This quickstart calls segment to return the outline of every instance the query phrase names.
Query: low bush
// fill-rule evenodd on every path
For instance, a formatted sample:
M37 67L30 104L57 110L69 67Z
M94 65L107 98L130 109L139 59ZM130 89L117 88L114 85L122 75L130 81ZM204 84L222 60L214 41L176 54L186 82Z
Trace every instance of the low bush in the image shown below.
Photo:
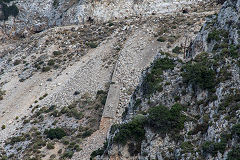
M196 91L199 86L202 89L206 89L211 90L215 88L216 82L216 74L214 70L212 69L211 69L205 65L200 63L196 63L194 64L187 64L183 67L183 71L182 75L183 77L183 82L189 85L191 84L193 87Z
M202 149L204 157L205 155L206 157L208 153L209 154L216 156L218 152L222 153L222 155L225 151L227 143L230 137L231 136L226 135L222 135L220 141L220 142L207 141L202 144Z
M145 137L145 129L144 131L145 117L142 115L137 115L134 119L129 122L125 124L120 125L118 129L120 129L119 130L118 134L117 132L114 138L114 142L117 143L125 145L126 144L128 140L132 140L137 142L141 142Z
M160 37L156 40L160 42L165 42L166 40L166 38L162 37Z
M70 150L66 150L63 154L62 157L63 159L67 158L71 159L74 153L74 152Z
M51 70L51 67L47 66L42 68L42 72L47 72Z
M231 131L233 132L230 132L234 135L237 135L240 139L240 122L239 124L235 124L232 128Z
M208 34L207 41L210 42L213 40L217 41L221 40L220 35L220 30L218 30L214 29L213 31Z
M240 156L240 146L237 146L235 147L229 152L227 156L227 160L239 160Z
M145 96L149 96L157 91L160 92L164 89L163 88L161 84L159 83L163 81L162 78L163 71L165 70L172 69L170 70L174 69L175 65L173 60L168 58L162 58L164 59L159 59L155 61L151 70L149 73L147 73L142 84L143 92L143 93Z
M55 139L60 139L65 136L66 136L66 134L64 130L64 129L58 127L54 129L53 128L49 130L45 130L45 134L47 135L47 138L53 139L57 138Z
M12 16L16 17L18 15L19 11L16 5L14 4L13 4L10 6L9 6L6 4L2 2L7 2L8 4L8 1L4 0L5 1L0 1L0 5L2 6L2 10L4 15L2 19L0 19L1 20L8 20L9 15L10 16Z
M47 145L47 149L50 149L48 150L53 149L55 148L53 143L48 143Z
M172 51L173 53L180 54L182 53L182 47L176 46Z
M97 48L98 45L96 43L92 42L88 43L87 42L87 46L89 46L91 48Z
M170 110L166 107L162 105L157 106L149 109L149 113L148 120L151 127L158 132L162 134L170 133L170 132L174 133L178 132L184 127L184 123L186 119L186 117L180 112L184 109L183 108L180 104L174 104Z

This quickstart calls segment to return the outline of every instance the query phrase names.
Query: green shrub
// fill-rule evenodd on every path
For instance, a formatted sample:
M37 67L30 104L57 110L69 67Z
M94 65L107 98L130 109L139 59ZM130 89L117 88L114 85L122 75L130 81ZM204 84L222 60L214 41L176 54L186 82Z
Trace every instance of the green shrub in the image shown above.
M90 129L85 131L84 131L81 136L83 138L85 138L91 136L91 135L93 132L94 131Z
M47 149L54 149L55 148L53 143L48 143L47 145Z
M76 108L72 108L72 110L71 108L67 114L67 116L76 118L77 119L82 119L83 117L83 113L78 111Z
M55 64L55 60L51 59L52 60L49 60L47 64L50 66L53 66Z
M239 160L240 156L240 146L236 146L238 147L235 147L229 152L227 156L227 160Z
M21 60L15 60L13 64L15 65L13 66L15 66L21 63Z
M47 72L51 70L52 69L48 66L42 68L42 72Z
M225 99L222 100L220 105L219 106L218 110L224 112L226 111L226 108L229 108L228 114L232 117L235 117L236 115L236 111L240 109L240 104L238 103L240 100L240 93L235 93L237 94L232 94L228 95Z
M88 46L92 48L97 48L98 45L96 43L92 42L86 44L88 45Z
M92 159L99 155L103 155L104 151L103 149L99 148L99 149L92 152L91 154L91 158L89 159Z
M57 127L58 128L47 130L45 130L45 134L47 134L47 138L53 139L57 138L55 139L60 139L65 136L66 136L66 134L64 130L64 129Z
M8 20L9 15L10 16L12 16L16 17L18 15L19 11L16 5L14 4L13 4L10 6L7 5L1 1L0 0L0 5L2 5L2 9L4 16L4 17L5 18L1 19L0 20ZM5 1L3 2L7 2L7 3L9 2Z
M219 41L220 39L221 41L220 35L220 31L215 29L213 31L208 34L207 41L210 42L213 40Z
M65 158L70 158L71 159L74 153L73 151L69 150L68 150L64 152L62 156L63 160Z
M115 134L114 141L116 143L125 145L126 144L128 140L132 140L137 142L141 142L145 137L145 129L144 131L145 117L142 115L138 115L135 117L129 122L125 124L120 125L119 128L119 132Z
M233 134L237 135L240 139L240 122L239 124L235 124L232 128L232 134Z
M58 51L53 51L53 55L56 56L58 56L62 54L62 52Z
M4 130L6 127L6 125L2 125L1 129Z
M173 60L168 58L162 58L164 59L159 59L154 62L153 65L152 70L148 73L146 75L143 81L142 86L143 90L143 94L146 96L149 96L154 93L158 91L159 92L161 92L163 89L162 85L159 83L163 81L162 78L163 70L174 69L175 65Z
M160 42L165 42L166 40L166 38L162 37L160 37L156 40Z
M180 54L182 53L182 47L176 46L172 51L173 53Z
M157 106L149 109L149 113L148 120L151 127L158 132L162 134L167 134L165 133L173 132L175 133L180 131L184 127L184 123L186 119L184 115L180 112L184 109L183 108L180 104L174 104L170 110L166 107L162 105Z
M3 97L6 93L6 91L1 90L1 87L0 89L0 100L3 100Z
M216 156L218 152L222 153L222 155L225 151L225 150L227 143L228 139L229 141L229 136L227 135L222 135L221 138L220 142L217 142L207 141L202 144L203 155L206 156L207 154L211 154L215 156Z
M59 4L59 1L58 0L54 0L53 3L54 8L57 8Z
M189 141L185 142L184 142L180 145L180 149L181 148L183 153L189 153L194 151L194 149L192 143Z
M12 137L9 142L10 143L6 143L9 144L13 145L18 142L25 141L26 140L24 136L15 136L17 137Z
M201 124L197 124L197 126L187 134L190 135L194 135L198 133L199 132L201 132L203 134L207 132L209 125L209 124L205 122Z
M205 65L204 65L200 63L197 63L193 64L186 64L183 68L183 72L182 74L183 78L183 82L189 85L189 84L193 84L192 85L195 90L199 87L202 89L210 89L208 90L214 89L214 88L216 84L216 75L214 71Z

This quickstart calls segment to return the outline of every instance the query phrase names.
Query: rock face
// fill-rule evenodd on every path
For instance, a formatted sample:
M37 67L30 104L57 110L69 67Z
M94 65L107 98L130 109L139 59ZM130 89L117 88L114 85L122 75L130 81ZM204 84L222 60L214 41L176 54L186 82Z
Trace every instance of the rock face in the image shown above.
M187 57L194 57L198 54L202 52L211 52L214 48L214 46L219 42L216 42L208 43L208 34L214 30L224 30L228 32L228 38L230 39L229 44L230 45L232 44L237 45L240 43L239 40L240 36L238 31L240 23L239 20L240 14L239 16L240 5L240 1L236 0L232 1L229 0L224 3L220 12L216 15L208 19L206 24L204 24L201 30L191 46L190 46Z
M52 1L20 0L8 4L16 3L21 13L15 18L10 17L8 21L1 22L0 33L1 38L0 54L0 159L44 159L84 159L120 159L124 160L135 159L143 160L156 159L160 160L169 159L183 160L187 159L228 160L239 160L240 154L240 55L240 0L226 0L219 13L219 6L212 1L142 0L88 0L73 1L57 0Z
M19 14L13 23L13 19L9 19L5 24L7 28L14 28L15 32L21 34L25 31L30 32L39 32L51 27L56 26L75 24L82 24L88 21L103 22L112 21L118 19L123 19L128 17L136 16L134 17L148 16L154 14L163 14L176 12L181 12L184 10L195 10L194 6L197 4L209 3L208 0L180 0L182 1L174 0L168 0L164 1L160 0L96 0L92 1L88 0L73 0L69 1L61 0L42 0L38 1L34 0L27 1L23 0L16 0L15 2L21 12ZM6 30L7 34L13 34L8 31L7 31ZM4 23L0 23L2 25Z
M186 55L187 63L183 62L176 58L164 53L159 53L151 67L143 74L142 80L132 96L131 101L123 115L123 119L119 126L113 126L111 131L114 136L109 135L110 142L103 155L99 154L100 159L139 159L143 160L154 159L213 159L223 160L230 159L238 160L240 156L239 144L240 136L239 132L240 124L240 110L239 87L240 81L239 77L240 43L240 0L227 0L223 5L219 13L206 18L206 22L201 29L197 36L192 42L189 47ZM186 108L177 113L176 104ZM173 112L178 115L174 121L172 114ZM181 120L182 116L186 118L181 127ZM145 133L145 137L141 139L140 134ZM145 117L145 120L139 121L140 117ZM169 108L170 113L165 111Z

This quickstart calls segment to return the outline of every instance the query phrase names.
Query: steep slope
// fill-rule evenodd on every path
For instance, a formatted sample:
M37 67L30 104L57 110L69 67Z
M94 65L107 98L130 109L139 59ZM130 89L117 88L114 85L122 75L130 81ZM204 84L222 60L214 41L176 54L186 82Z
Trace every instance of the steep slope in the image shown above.
M159 53L170 52L177 67L173 75L165 75L167 80L181 77L178 72L182 65L178 57L184 61L187 47L203 25L206 16L215 14L219 7L212 3L204 3L188 1L175 2L143 1L129 1L125 5L125 1L117 2L94 1L94 3L78 2L59 2L58 11L64 15L59 19L59 25L75 23L76 15L75 11L80 12L83 6L91 8L83 12L85 20L92 16L84 25L75 25L46 29L57 21L53 14L49 1L40 2L34 1L16 1L21 13L16 18L13 24L10 18L1 29L4 29L0 49L0 65L1 69L0 90L0 101L1 115L0 120L1 148L0 155L2 159L88 159L93 156L92 152L103 146L112 125L122 123L123 116L130 120L135 114L132 107L127 110L129 104L134 102L133 94L139 96L135 89L142 81L141 74L148 72L147 68ZM165 101L167 105L174 105L171 90L179 90L179 86L174 86L174 80L171 88L163 87L165 95L158 99ZM24 28L26 32L17 38L7 37L11 31L15 35ZM117 149L116 151L121 151L125 159L129 158L128 152ZM43 10L34 8L39 3L44 6ZM113 146L113 151L110 155L112 159L117 156ZM40 14L46 14L52 21L47 18L43 20ZM21 9L21 5L28 8L25 13ZM127 12L121 13L123 4ZM150 151L151 157L155 157L155 152ZM26 29L25 20L30 21ZM37 28L32 28L31 24L37 24ZM95 22L102 19L109 22ZM35 34L28 34L31 29ZM29 16L23 20L24 14ZM169 99L164 99L167 93ZM162 87L157 85L160 92ZM191 8L185 4L192 4ZM63 12L64 7L69 9ZM165 5L173 7L168 9ZM146 109L150 107L146 103ZM190 113L184 113L192 117ZM78 3L82 5L79 9ZM180 10L180 13L173 13ZM18 21L21 17L23 21ZM170 12L166 14L159 14Z
M142 76L141 82L135 91L131 102L123 115L123 121L119 124L113 125L110 134L107 141L108 145L92 153L92 157L97 157L103 159L219 159L238 160L240 156L239 143L240 138L239 129L240 125L239 116L240 111L239 104L239 56L240 52L239 41L239 0L227 0L218 14L209 17L196 38L191 44L187 52L187 57L188 61L184 62L168 53L160 52L152 65Z
M161 50L172 52L176 56L183 58L184 47L187 46L200 28L206 15L215 13L216 8L210 8L206 12L171 15L153 15L149 17L133 18L126 19L123 21L117 21L99 24L87 24L80 26L73 26L53 28L24 39L8 41L1 46L1 67L3 68L1 78L1 88L6 91L2 101L0 101L2 110L1 123L2 128L1 133L2 147L1 156L10 159L50 159L57 158L89 159L91 153L103 145L111 125L121 121L122 114L130 101L130 98L136 87L141 80L141 74L150 64L157 53ZM104 106L108 89L118 85L119 89L119 105L114 105L112 117L109 117L109 112L105 112L112 99L108 96L106 105Z

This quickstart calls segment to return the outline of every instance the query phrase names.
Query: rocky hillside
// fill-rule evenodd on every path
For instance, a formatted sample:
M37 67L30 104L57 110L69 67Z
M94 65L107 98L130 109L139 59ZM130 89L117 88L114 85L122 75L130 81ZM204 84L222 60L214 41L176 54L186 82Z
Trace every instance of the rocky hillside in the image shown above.
M111 127L109 139L104 147L92 153L92 157L97 157L105 159L208 159L216 159L239 160L240 156L240 125L239 86L240 78L239 80L240 28L239 14L240 0L228 0L224 4L219 13L208 17L196 38L190 45L187 51L187 59L183 61L165 52L160 52L153 63L142 76L141 82L132 97L131 102L122 115L123 119L121 124L116 124Z
M169 1L147 0L77 1L51 0L43 1L17 1L0 0L0 41L0 158L14 160L83 159L139 159L143 160L154 159L218 159L239 160L240 154L240 112L239 69L240 39L240 0L214 1Z
M0 22L1 27L0 30L0 36L3 32L5 35L4 39L11 37L27 37L33 33L37 33L49 28L56 26L60 26L74 24L83 24L89 22L93 22L99 23L111 21L124 19L128 17L138 17L164 14L168 13L168 14L190 10L196 12L201 11L201 7L199 8L195 6L203 6L207 3L212 3L212 1L206 0L201 0L197 1L193 0L168 0L164 1L160 0L72 0L68 1L64 0L30 0L0 0L0 20L7 19L9 20Z

